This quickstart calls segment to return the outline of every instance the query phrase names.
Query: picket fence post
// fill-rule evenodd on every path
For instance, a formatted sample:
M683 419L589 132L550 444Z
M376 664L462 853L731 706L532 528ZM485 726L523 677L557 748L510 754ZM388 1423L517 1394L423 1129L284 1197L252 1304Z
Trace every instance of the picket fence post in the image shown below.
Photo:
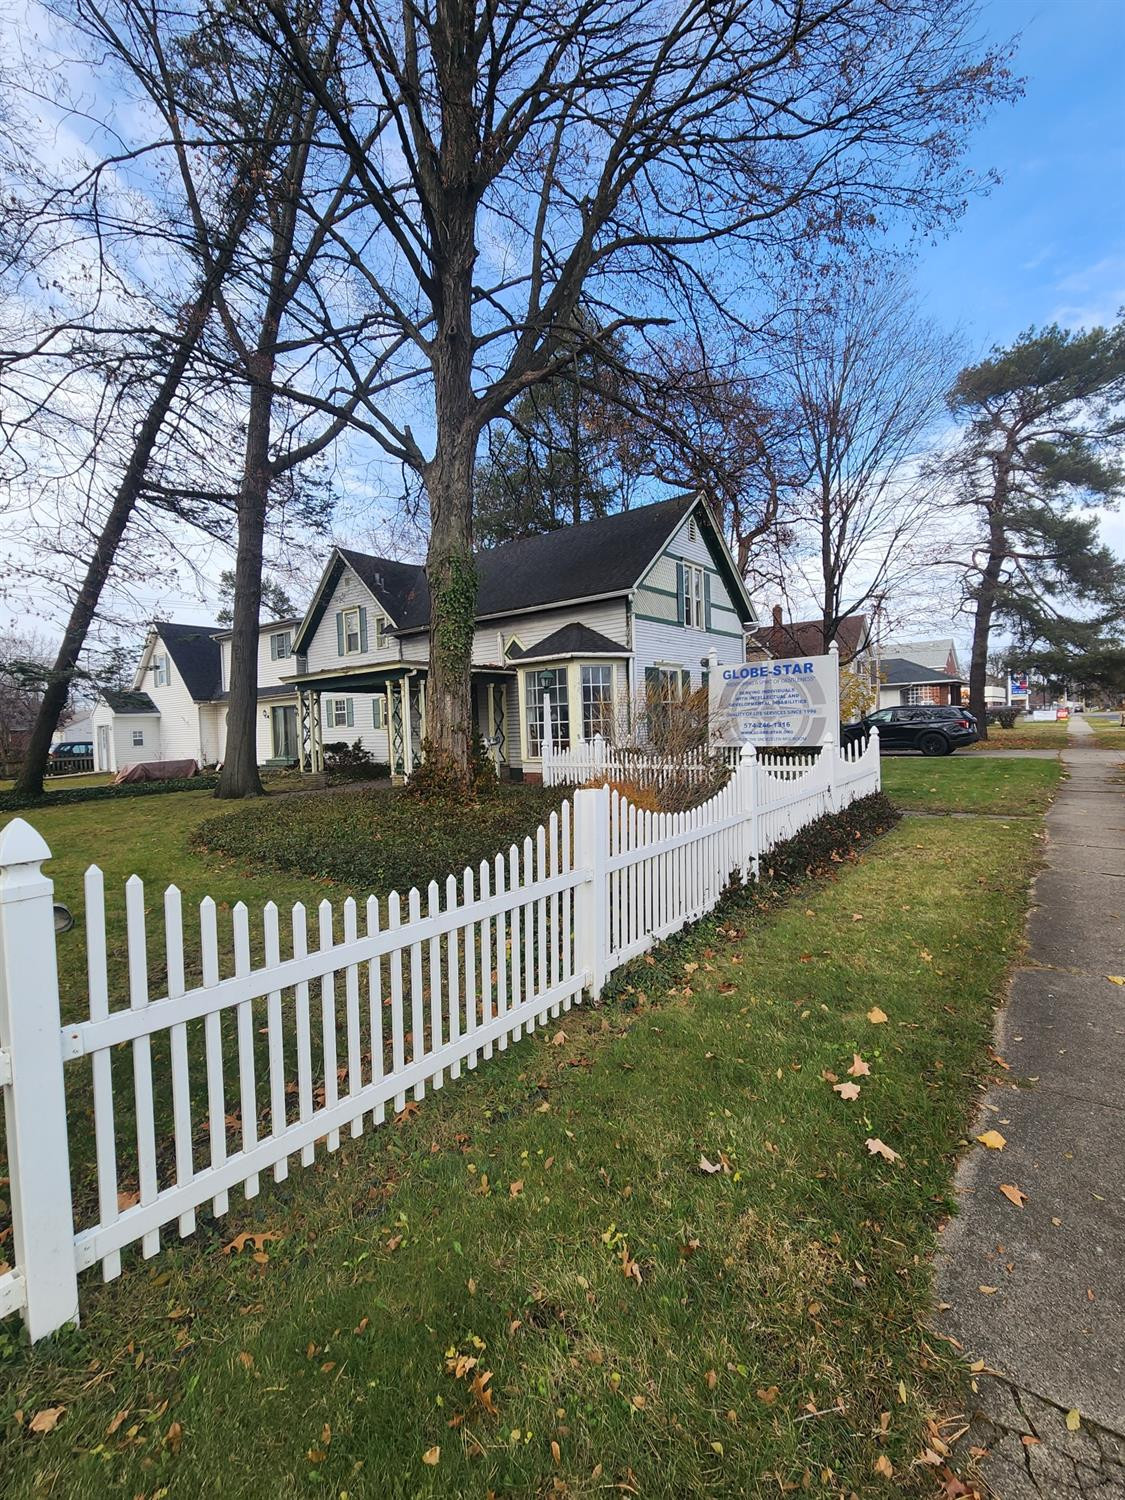
M610 896L608 869L609 854L610 788L605 786L580 789L574 793L574 867L590 872L574 892L574 922L576 967L591 974L590 991L592 999L598 999L608 975L609 947L608 907Z
M23 1284L23 1316L32 1342L78 1320L78 1296L64 1084L52 882L40 869L52 853L41 835L25 821L16 817L0 833L0 1041L10 1181L15 1269Z
M740 750L738 767L736 773L739 788L738 797L740 808L745 817L743 840L742 876L744 884L752 875L755 880L759 876L760 828L758 810L758 759L756 747L751 744L743 744Z

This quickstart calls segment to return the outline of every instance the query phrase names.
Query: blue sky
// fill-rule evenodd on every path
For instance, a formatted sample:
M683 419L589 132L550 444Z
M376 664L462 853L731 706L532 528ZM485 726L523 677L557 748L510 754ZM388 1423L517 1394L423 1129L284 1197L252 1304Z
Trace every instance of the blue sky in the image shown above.
M1111 318L1125 301L1125 4L1120 0L990 0L981 13L988 38L998 40L1021 33L1014 70L1026 78L1026 96L1015 105L1001 109L975 136L970 160L977 169L996 167L1004 180L987 198L973 202L950 238L922 250L917 277L929 311L945 325L963 327L972 354L982 353L995 342L1007 342L1030 325L1054 321L1073 326Z

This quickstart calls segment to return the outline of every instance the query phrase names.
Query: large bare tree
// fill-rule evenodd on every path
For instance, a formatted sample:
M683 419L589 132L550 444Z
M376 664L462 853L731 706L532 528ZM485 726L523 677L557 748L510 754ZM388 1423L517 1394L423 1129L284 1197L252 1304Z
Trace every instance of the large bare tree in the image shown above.
M844 617L877 606L922 568L921 536L942 487L926 461L927 448L945 411L945 395L958 358L957 341L920 315L906 270L878 261L854 260L827 277L788 293L771 333L780 400L793 408L798 469L805 476L788 495L788 584L816 601L825 643L834 640Z
M367 430L425 486L430 522L427 573L431 602L429 747L454 791L467 786L470 751L469 669L476 584L473 562L473 474L480 435L524 390L553 376L584 347L596 349L662 320L695 327L703 315L739 322L758 258L826 235L840 241L862 238L893 214L933 227L956 213L973 181L958 163L966 133L989 103L1016 92L1001 55L976 44L973 0L769 0L750 6L736 0L580 0L346 0L337 75L326 79L288 0L268 0L263 40L284 51L321 109L324 147L344 153L364 207L340 238L367 285L377 336L400 341L393 376L366 404Z

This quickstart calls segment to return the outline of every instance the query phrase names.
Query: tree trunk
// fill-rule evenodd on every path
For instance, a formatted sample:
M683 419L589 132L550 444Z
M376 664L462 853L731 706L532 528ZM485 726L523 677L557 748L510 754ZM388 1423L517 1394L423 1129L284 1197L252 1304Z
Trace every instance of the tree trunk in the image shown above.
M66 704L74 673L121 541L142 490L148 465L160 431L210 313L217 281L213 276L199 295L150 406L138 430L130 458L107 515L73 605L33 727L15 790L25 796L41 796L51 741Z
M989 548L986 562L976 594L976 605L969 677L969 710L976 718L980 739L987 741L988 734L985 692L990 633L1007 549L1002 519L1000 499L995 499L989 511ZM1006 475L997 479L996 489L1002 494L1006 486Z
M272 358L267 359L268 366L251 389L243 473L238 502L238 535L234 585L230 680L225 751L220 779L214 795L223 800L263 795L257 760L258 661L264 532L271 477L269 451L272 408ZM271 345L277 331L269 335Z
M431 531L426 567L431 603L430 626L430 669L426 692L426 754L432 763L427 780L434 788L455 796L468 796L471 783L471 657L475 620L477 582L472 553L472 491L474 444L466 432L438 438L438 452L427 476Z

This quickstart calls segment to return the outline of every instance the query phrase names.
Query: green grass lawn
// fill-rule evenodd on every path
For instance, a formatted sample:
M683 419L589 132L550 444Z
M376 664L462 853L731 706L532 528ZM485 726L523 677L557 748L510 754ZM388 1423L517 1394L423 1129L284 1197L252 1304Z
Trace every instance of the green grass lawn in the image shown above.
M0 1464L6 1496L454 1496L576 1494L720 1495L934 1493L933 1470L917 1465L933 1415L957 1409L959 1370L925 1325L932 1291L927 1253L949 1204L952 1167L986 1055L993 1006L1019 941L1039 826L1019 822L904 824L866 850L848 836L822 878L781 898L754 889L625 974L603 1007L577 1009L424 1103L410 1119L368 1135L233 1209L148 1264L127 1256L124 1278L104 1288L85 1278L83 1328L35 1349L0 1343ZM154 867L200 812L187 810L170 830L168 800L142 809L141 861ZM33 1435L33 1415L62 1407L52 1432ZM852 1069L861 1093L849 1103L832 1086ZM239 1253L223 1249L245 1232L266 1236ZM870 1152L874 1139L899 1154L893 1162Z
M1006 816L1044 812L1054 795L1061 776L1061 764L1054 760L1016 760L965 758L960 753L942 758L885 757L881 766L883 790L903 810L935 812L990 813Z
M1064 749L1068 742L1068 727L1066 722L1052 721L1025 721L1020 719L1012 729L1007 730L995 723L988 727L989 739L956 753L982 753L993 750L1016 749Z
M1125 728L1121 723L1121 714L1104 718L1089 717L1087 721L1093 731L1098 748L1125 750Z
M110 784L114 779L113 773L106 772L102 773L93 772L70 775L48 776L45 783L48 795L52 789L57 790L88 786L97 786ZM15 784L14 778L0 779L0 791L11 789Z

